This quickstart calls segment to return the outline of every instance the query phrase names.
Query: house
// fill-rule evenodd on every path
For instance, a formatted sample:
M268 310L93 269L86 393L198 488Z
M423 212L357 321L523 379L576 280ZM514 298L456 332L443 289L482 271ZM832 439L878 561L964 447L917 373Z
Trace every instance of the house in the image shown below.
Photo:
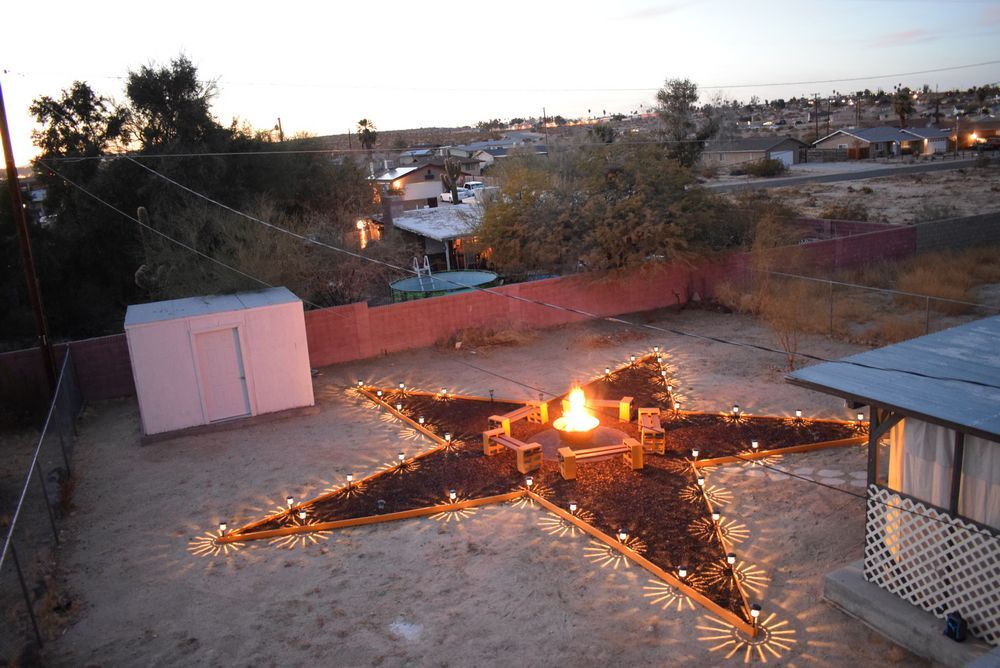
M371 178L383 193L393 193L400 197L404 209L410 209L437 206L439 196L444 190L440 176L445 173L443 160L387 169ZM463 170L462 176L472 176Z
M416 148L402 151L397 158L397 164L401 166L406 166L431 161L435 155L435 150L431 148Z
M732 166L767 159L779 160L787 166L800 162L803 154L808 145L796 139L785 136L776 136L772 137L754 137L727 142L709 143L702 154L701 161L704 166Z
M850 159L861 159L898 156L904 153L929 154L947 151L947 138L952 132L931 127L921 128L900 128L885 126L879 126L868 128L842 128L816 141L812 148L819 151L846 150Z
M478 203L473 204L443 204L437 207L405 211L387 216L383 213L382 222L385 227L392 226L417 238L423 245L423 254L440 267L447 270L471 268L478 265L478 253L475 243L475 232L482 218L482 206Z
M975 640L959 645L941 636L947 614L960 613L972 634L993 647L1000 645L1000 359L997 353L1000 339L1000 315L831 362L821 363L795 371L785 379L794 384L844 398L851 407L869 406L864 559L827 576L825 597L906 647L946 665L964 665L973 656L941 656L987 649ZM1000 649L994 649L995 658L1000 666Z

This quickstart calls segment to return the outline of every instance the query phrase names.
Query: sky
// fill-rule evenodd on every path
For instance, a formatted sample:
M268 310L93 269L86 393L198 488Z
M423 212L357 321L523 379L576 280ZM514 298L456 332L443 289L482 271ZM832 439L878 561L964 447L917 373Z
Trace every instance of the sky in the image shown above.
M908 76L892 76L849 82L843 79L935 70L1000 60L1000 1L800 0L793 2L734 1L668 2L621 0L614 2L404 2L192 2L150 3L52 0L44 5L18 1L5 9L5 35L0 45L0 75L17 164L26 164L35 154L29 105L37 95L56 96L76 80L88 81L102 95L122 101L125 75L145 64L164 65L181 53L189 57L203 78L217 80L219 91L212 110L223 125L236 116L260 128L272 128L280 117L286 136L300 131L320 135L353 131L359 118L371 118L379 129L472 125L483 119L557 115L573 118L606 111L625 113L654 104L655 92L667 78L689 78L701 86L704 100L716 95L747 100L752 94L767 99L902 85L948 88L1000 82L1000 63Z

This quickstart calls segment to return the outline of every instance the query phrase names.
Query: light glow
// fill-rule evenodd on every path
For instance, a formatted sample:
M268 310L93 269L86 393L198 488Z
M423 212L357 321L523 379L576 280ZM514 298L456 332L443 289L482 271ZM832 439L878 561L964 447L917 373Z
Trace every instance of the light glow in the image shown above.
M581 388L575 387L569 394L568 398L569 408L564 414L553 422L553 426L557 431L572 432L588 432L596 428L599 424L599 420L586 409L586 396Z

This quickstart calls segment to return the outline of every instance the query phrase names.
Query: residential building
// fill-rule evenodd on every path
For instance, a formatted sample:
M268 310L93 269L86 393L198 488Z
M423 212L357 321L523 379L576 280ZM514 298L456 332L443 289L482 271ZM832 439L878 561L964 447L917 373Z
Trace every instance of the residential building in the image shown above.
M796 139L785 136L773 136L769 137L753 137L726 142L710 143L706 146L701 157L702 165L726 167L769 159L779 160L787 166L798 163L802 160L808 145Z

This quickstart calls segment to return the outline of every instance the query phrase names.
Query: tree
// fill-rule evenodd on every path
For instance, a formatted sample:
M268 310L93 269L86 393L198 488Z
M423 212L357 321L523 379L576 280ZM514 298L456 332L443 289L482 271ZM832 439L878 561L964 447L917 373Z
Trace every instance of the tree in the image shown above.
M454 158L450 157L445 160L444 167L444 173L441 174L441 180L443 185L451 194L453 205L462 204L458 195L459 180L461 179L462 172L460 162Z
M657 104L656 113L663 126L664 137L670 144L670 157L686 167L693 167L700 156L706 141L716 134L719 126L711 116L700 123L696 122L695 115L698 98L698 86L688 79L668 79L665 84L657 93Z
M211 114L211 101L217 91L214 82L205 82L199 79L196 66L183 55L171 61L168 67L144 65L137 71L129 71L126 82L126 90L130 112L127 126L133 139L147 151L173 150L203 145L218 146L229 138L227 130L218 124Z
M590 128L588 132L589 138L593 141L608 144L614 143L616 133L612 125L604 123L598 123Z
M368 119L364 118L358 121L356 133L362 147L370 152L374 147L377 141L378 134L374 122Z
M897 88L892 100L895 114L899 117L901 128L905 128L909 117L914 113L915 109L913 102L912 93L908 87L897 87Z

